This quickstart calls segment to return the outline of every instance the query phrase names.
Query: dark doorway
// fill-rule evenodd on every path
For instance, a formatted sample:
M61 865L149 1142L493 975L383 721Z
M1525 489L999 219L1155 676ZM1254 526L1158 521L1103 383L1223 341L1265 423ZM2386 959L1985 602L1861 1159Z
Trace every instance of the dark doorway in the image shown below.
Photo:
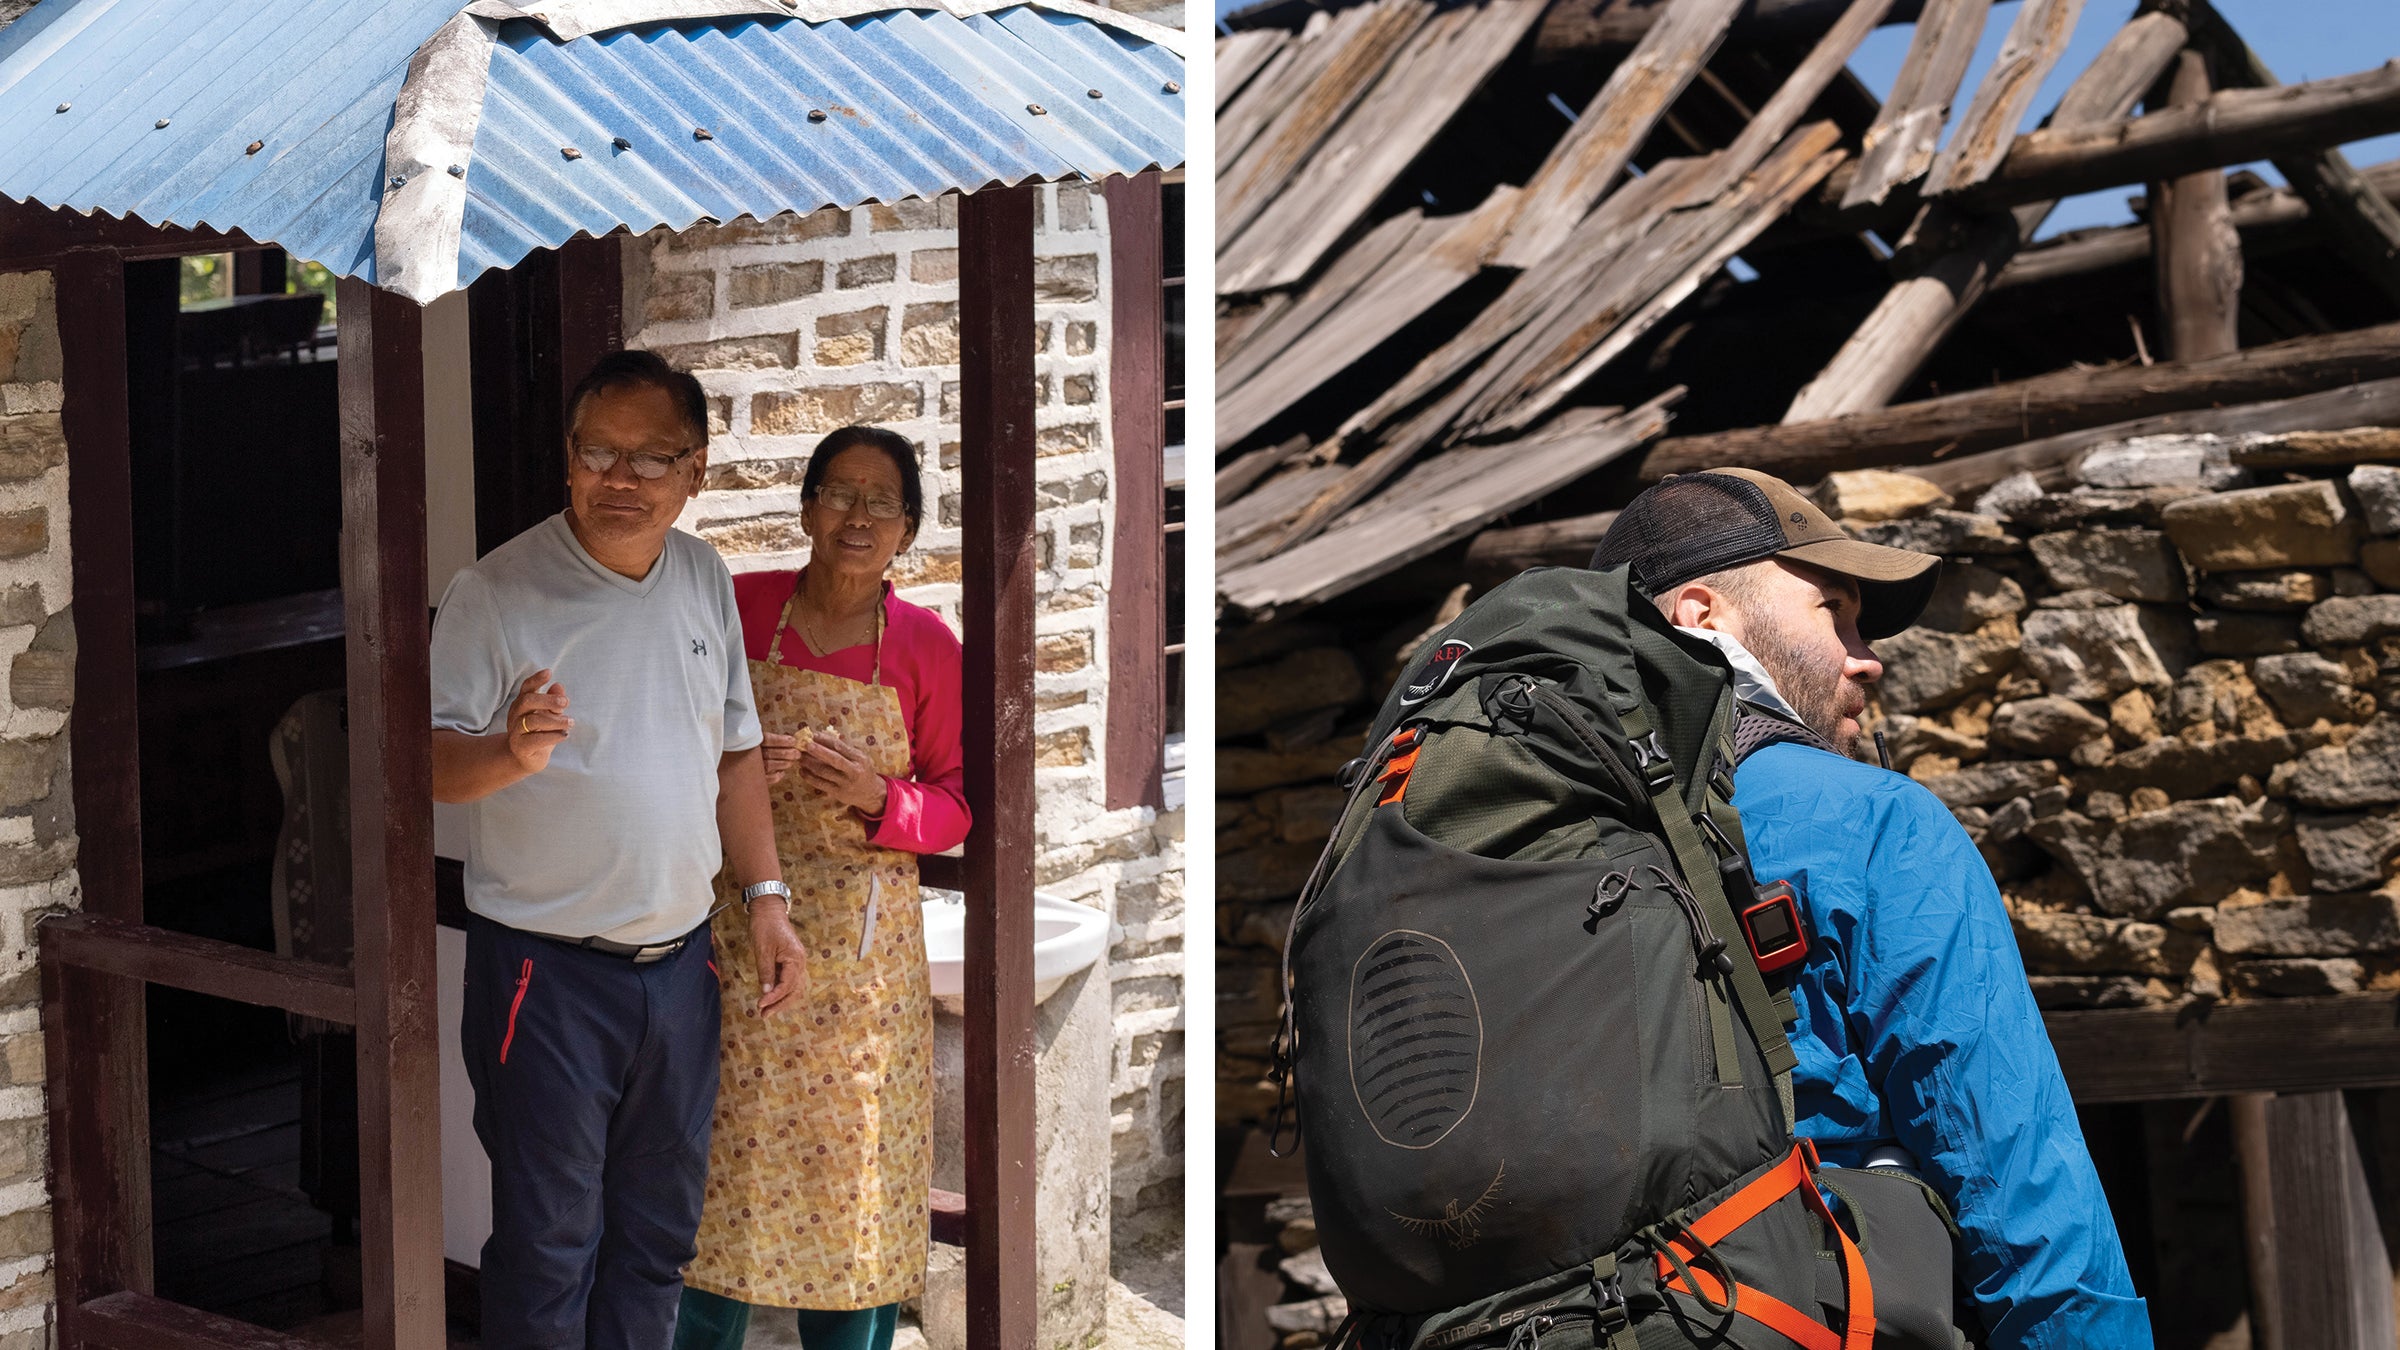
M278 892L313 885L312 858L277 858L309 843L287 827L288 717L308 697L339 701L345 682L340 547L338 353L321 294L265 286L281 268L247 267L246 290L225 296L194 285L248 254L129 263L125 269L145 919L157 926L259 949L346 964L346 944L325 942L303 913L298 935ZM147 993L156 1268L163 1295L262 1326L289 1327L358 1303L356 1114L352 1038L274 1010L153 986Z

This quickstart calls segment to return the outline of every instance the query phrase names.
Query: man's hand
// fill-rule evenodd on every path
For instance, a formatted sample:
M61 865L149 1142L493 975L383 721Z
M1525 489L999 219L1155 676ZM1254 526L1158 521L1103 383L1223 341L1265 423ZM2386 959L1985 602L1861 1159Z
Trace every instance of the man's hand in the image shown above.
M545 668L526 678L509 708L506 730L508 754L527 776L545 771L552 753L573 728L573 720L565 714L569 703L561 685L551 680L552 670Z
M799 767L806 783L842 802L869 815L880 815L885 809L888 791L886 779L874 769L865 753L851 745L830 728L817 732L799 757Z
M566 714L568 700L561 685L551 681L552 670L544 669L527 678L507 709L505 724L494 733L473 735L441 727L432 728L433 798L440 803L471 803L546 770L554 750L569 735L575 723Z
M756 1010L761 1016L774 1016L789 1002L805 994L808 982L807 953L790 924L784 902L778 897L763 897L752 903L750 911L751 933L762 992Z
M764 734L761 748L765 773L765 782L770 787L779 784L800 759L797 737L791 734L768 732Z

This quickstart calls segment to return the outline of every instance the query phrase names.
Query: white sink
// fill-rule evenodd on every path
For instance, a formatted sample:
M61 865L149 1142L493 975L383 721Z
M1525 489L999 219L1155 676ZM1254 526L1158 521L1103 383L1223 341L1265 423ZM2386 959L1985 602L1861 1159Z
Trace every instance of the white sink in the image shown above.
M1088 906L1037 891L1034 898L1034 1002L1048 1001L1073 975L1095 964L1106 951L1108 922L1104 914ZM963 1015L966 904L953 892L928 891L922 903L924 931L935 1001L939 1010L954 1016Z

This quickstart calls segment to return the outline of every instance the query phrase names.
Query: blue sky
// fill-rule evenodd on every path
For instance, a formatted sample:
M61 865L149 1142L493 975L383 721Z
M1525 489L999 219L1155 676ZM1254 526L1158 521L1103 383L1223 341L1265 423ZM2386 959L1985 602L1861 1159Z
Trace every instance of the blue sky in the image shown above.
M2400 0L2214 0L2219 10L2284 82L2293 83L2367 69L2400 55ZM2027 115L2025 128L2030 131L2135 9L2137 0L2086 0L2068 51L2051 74ZM1906 54L1913 28L1905 25L1881 28L1866 40L1850 67L1879 96L1887 92ZM2125 202L2139 188L2121 188L2063 201L2044 228L2044 235L2086 226L2123 223L2134 219ZM1981 45L1957 101L1961 109L1994 57L2021 4L2016 0L1995 4ZM2386 136L2344 147L2353 163L2362 165L2400 156L2400 136ZM1241 6L1249 0L1217 0L1218 14ZM2282 181L2269 165L2249 165L2271 181Z

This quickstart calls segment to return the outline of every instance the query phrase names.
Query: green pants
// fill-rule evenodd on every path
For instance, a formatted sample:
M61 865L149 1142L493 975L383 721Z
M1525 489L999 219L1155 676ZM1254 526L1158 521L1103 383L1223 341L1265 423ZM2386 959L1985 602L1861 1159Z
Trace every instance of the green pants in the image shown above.
M686 1286L682 1293L672 1350L740 1350L746 1337L754 1306ZM805 1350L890 1350L896 1332L898 1304L853 1311L796 1310L798 1332Z

